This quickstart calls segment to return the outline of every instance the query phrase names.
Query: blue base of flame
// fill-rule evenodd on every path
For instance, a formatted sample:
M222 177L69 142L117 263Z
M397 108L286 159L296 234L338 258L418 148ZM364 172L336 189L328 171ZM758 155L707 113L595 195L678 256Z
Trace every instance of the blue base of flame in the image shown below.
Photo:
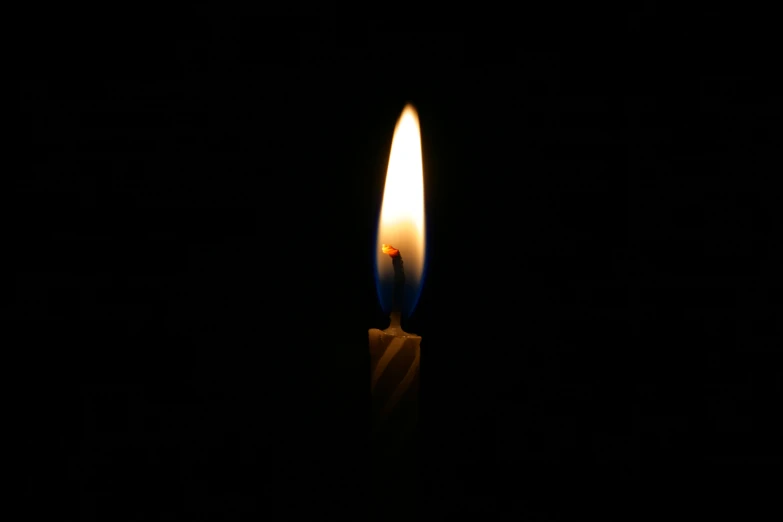
M404 291L404 299L400 310L402 318L409 318L412 314L418 302L421 292L421 284L416 285L406 284ZM390 314L392 306L393 280L383 281L376 275L376 287L381 307L386 314Z
M378 263L381 262L391 265L392 261L388 255L379 255L373 251L372 257L374 261L374 269L376 288L378 297L382 310L387 314L391 313L394 282L393 277L381 278ZM404 290L404 297L400 312L402 317L406 319L410 317L414 311L418 303L420 297L428 267L428 257L425 246L425 256L423 268L421 276L418 280L414 280L407 275ZM372 245L377 245L377 232ZM404 262L404 252L403 254L403 264Z

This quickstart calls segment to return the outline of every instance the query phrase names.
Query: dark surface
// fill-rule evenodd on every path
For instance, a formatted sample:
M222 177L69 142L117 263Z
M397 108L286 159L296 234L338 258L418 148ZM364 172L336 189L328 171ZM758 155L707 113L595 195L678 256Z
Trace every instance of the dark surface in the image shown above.
M238 23L194 22L175 26L30 28L17 42L21 148L10 209L11 301L4 312L12 382L31 510L51 510L66 520L240 520L275 513L275 520L370 520L368 457L369 367L367 328L388 325L376 301L372 267L373 234L394 125L407 100L417 105L422 128L430 268L418 308L404 329L422 335L419 520L636 520L707 511L776 517L772 482L781 462L780 315L779 147L780 71L762 52L769 44L743 39L740 16L724 17L733 33L709 14L668 14L648 5L611 17L575 13L550 31L534 31L546 19L527 14L519 27L501 27L495 22L435 33L413 23L344 25L327 18L247 18ZM611 34L607 50L589 51L585 44ZM756 50L739 51L738 39Z

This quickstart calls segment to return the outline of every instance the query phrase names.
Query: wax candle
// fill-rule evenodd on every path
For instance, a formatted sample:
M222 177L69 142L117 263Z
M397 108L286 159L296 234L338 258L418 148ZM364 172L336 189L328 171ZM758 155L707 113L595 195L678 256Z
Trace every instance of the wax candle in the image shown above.
M423 281L425 258L425 228L421 142L418 117L414 108L407 104L398 120L393 137L377 234L375 255L378 296L383 309L390 314L390 326L385 329L369 329L371 372L373 449L375 477L381 482L400 471L411 474L415 465L414 437L418 420L419 369L421 356L421 337L404 331L400 322L410 316L417 302ZM410 476L406 476L405 483L410 483Z

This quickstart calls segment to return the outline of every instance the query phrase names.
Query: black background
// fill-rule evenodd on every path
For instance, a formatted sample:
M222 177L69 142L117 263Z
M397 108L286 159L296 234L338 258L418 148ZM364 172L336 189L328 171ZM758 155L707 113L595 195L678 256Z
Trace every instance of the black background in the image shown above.
M771 508L773 484L761 478L779 470L781 425L780 334L780 234L776 219L780 97L779 70L761 53L744 53L727 37L723 17L674 18L649 5L608 17L576 12L555 33L536 32L536 17L437 30L411 16L397 24L326 16L273 16L126 27L120 22L26 32L18 42L22 159L12 205L14 299L6 312L16 396L31 505L73 520L244 520L261 514L277 520L381 520L386 508L370 497L367 451L368 380L367 329L388 324L376 301L372 269L372 243L394 125L406 101L418 107L423 141L429 268L420 304L405 328L423 336L419 469L409 477L419 519L638 520L688 509L750 512Z

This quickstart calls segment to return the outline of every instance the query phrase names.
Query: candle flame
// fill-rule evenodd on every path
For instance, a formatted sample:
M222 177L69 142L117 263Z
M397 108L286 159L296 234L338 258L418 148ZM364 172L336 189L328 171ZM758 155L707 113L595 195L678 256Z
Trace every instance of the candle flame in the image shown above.
M396 124L390 152L376 241L376 269L379 298L384 309L388 311L390 307L393 277L393 266L386 254L395 257L401 255L405 264L405 287L403 314L408 317L415 307L422 287L425 261L425 225L423 168L419 119L414 107L408 103L403 110Z

